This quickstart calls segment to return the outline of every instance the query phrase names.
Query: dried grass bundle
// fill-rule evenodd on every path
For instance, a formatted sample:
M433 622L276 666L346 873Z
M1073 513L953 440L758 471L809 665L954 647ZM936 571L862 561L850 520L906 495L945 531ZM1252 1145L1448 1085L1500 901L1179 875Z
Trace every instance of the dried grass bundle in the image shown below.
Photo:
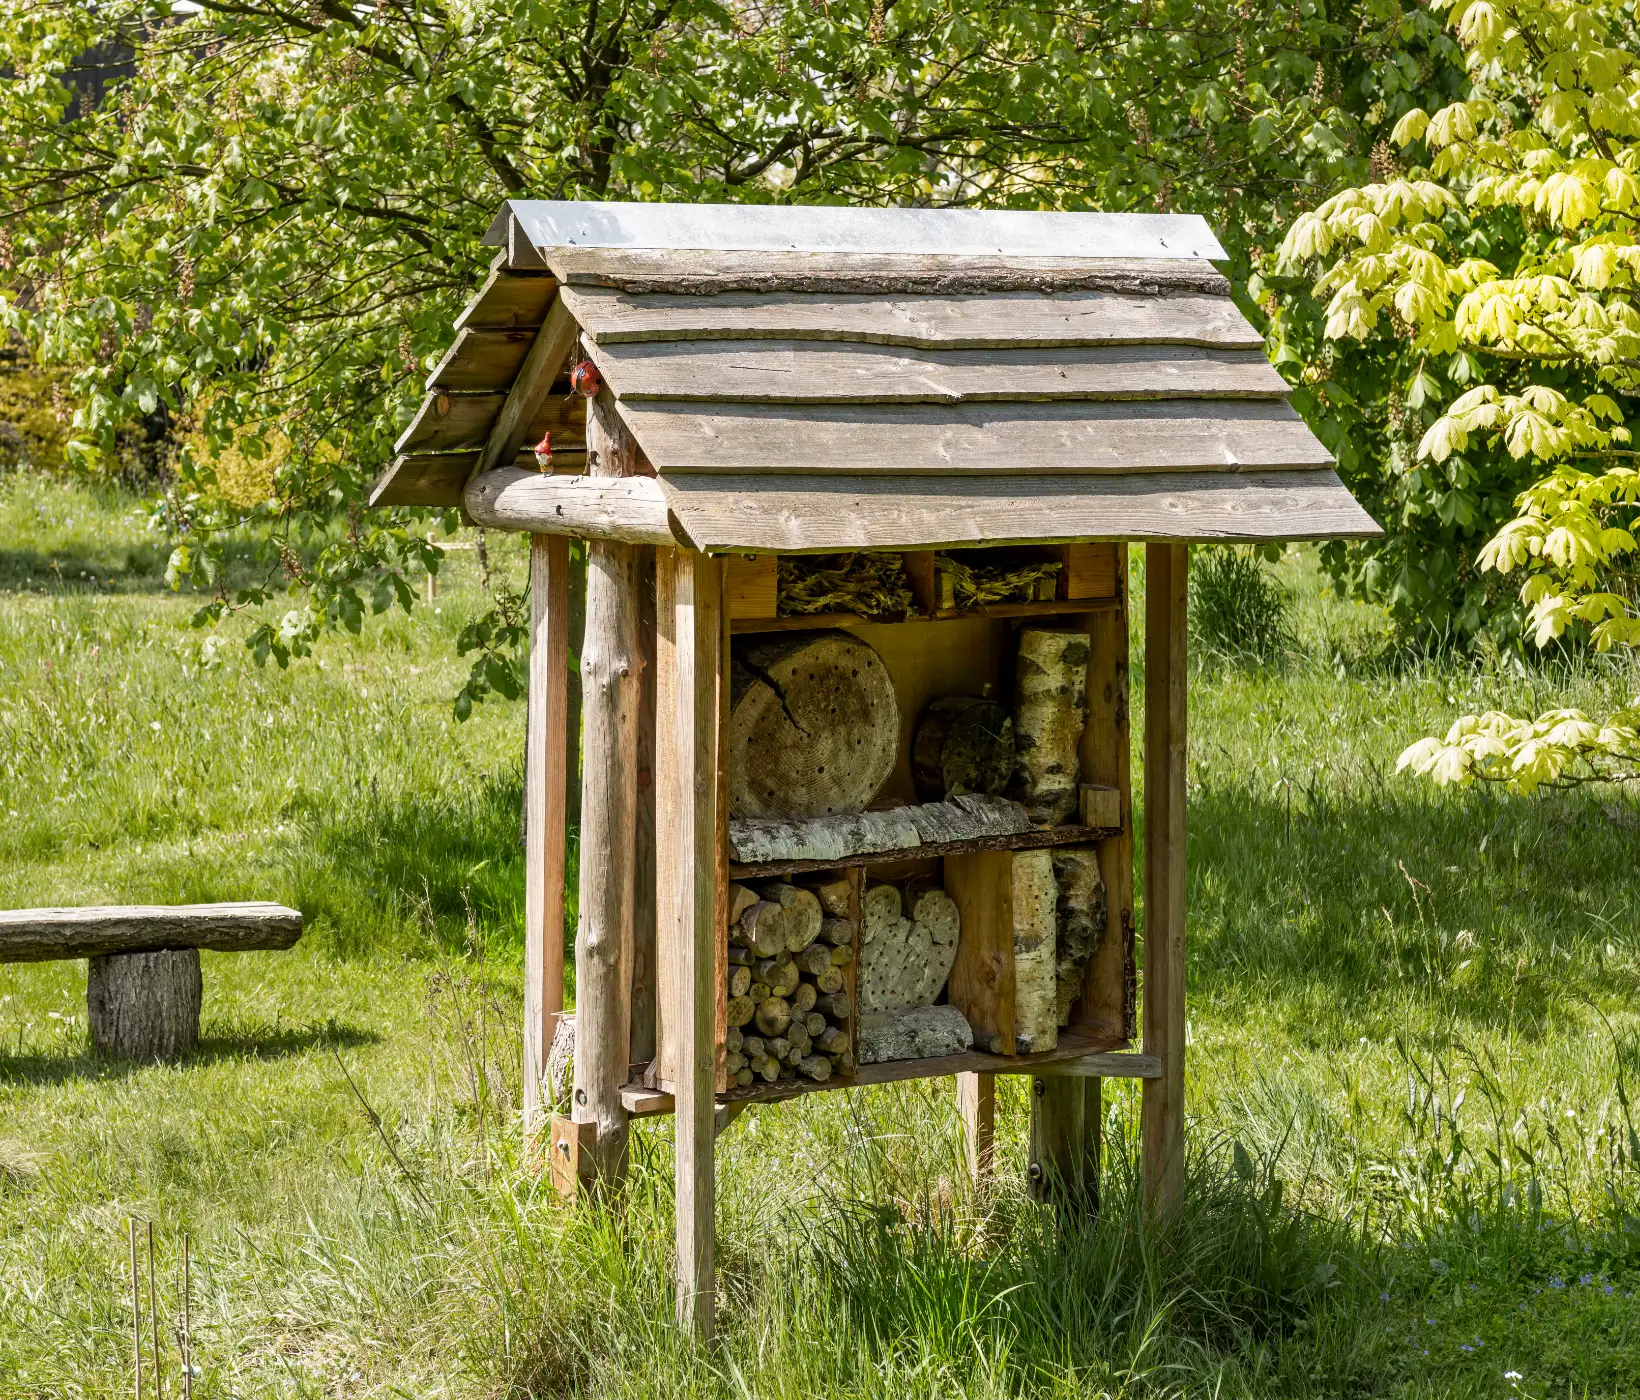
M781 616L800 616L836 612L851 612L866 616L902 616L912 610L914 599L905 576L902 559L898 553L857 552L833 555L781 556L778 567L779 600L778 611Z
M1038 597L1038 586L1042 581L1054 579L1063 567L1060 561L1032 561L1013 565L974 565L958 560L947 554L938 554L935 559L935 569L951 579L955 607L964 609L1006 602L1031 601Z

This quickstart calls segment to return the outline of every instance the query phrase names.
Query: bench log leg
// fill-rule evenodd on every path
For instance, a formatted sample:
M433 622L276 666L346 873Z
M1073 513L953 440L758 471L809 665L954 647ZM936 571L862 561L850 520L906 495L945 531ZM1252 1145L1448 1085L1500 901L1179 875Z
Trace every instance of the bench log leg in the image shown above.
M177 1059L197 1047L202 997L202 977L198 949L185 949L103 955L90 958L87 992L88 1022L93 1045L99 1053L135 1060Z

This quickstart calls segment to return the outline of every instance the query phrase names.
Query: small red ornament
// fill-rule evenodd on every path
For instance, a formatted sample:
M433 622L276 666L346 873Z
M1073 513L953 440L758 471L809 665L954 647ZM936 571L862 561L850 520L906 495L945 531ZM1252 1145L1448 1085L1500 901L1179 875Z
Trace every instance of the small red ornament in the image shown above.
M601 376L596 366L589 360L583 360L575 365L570 372L570 383L573 391L587 398L596 397L604 385Z
M550 431L546 431L538 443L531 449L535 456L540 470L545 471L550 470L552 455Z

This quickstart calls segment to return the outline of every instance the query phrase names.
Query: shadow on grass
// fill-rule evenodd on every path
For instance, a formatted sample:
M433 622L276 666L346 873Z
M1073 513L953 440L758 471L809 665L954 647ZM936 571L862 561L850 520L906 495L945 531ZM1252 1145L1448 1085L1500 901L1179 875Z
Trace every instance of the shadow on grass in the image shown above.
M1375 1003L1390 1011L1409 989L1430 995L1454 1017L1478 1027L1511 1025L1528 1034L1539 1034L1569 997L1631 997L1636 991L1632 971L1607 955L1608 940L1631 940L1638 898L1632 876L1636 814L1593 792L1518 798L1485 791L1442 793L1364 778L1347 784L1318 773L1287 788L1215 783L1211 763L1203 761L1204 784L1189 799L1189 859L1193 994L1287 998L1306 1016L1322 1013L1311 1034L1369 1028Z
M379 1044L383 1038L376 1032L333 1022L302 1027L241 1022L208 1024L195 1051L179 1062L179 1069L203 1068L224 1062L289 1058L316 1050L353 1049ZM116 1080L151 1066L145 1063L98 1055L88 1047L78 1055L0 1055L0 1083L57 1084L80 1080L93 1081Z
M8 590L40 588L52 593L97 594L158 594L171 592L164 579L168 551L161 547L144 545L125 550L122 563L74 548L55 551L37 551L22 549L0 549L0 589Z

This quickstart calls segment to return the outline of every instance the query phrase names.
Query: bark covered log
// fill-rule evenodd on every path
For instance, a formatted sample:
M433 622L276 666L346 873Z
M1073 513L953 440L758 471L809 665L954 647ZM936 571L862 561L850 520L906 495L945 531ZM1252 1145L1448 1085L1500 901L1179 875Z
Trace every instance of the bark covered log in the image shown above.
M134 1060L177 1059L197 1047L202 996L202 979L198 949L189 949L101 955L90 959L87 989L88 1023L93 1044L100 1053Z
M995 702L977 697L955 696L933 700L921 717L914 739L911 758L913 774L919 793L929 800L974 793L1000 796L1006 789L1012 777L1015 760L1013 721L1004 708Z
M1099 947L1107 926L1107 899L1094 848L1056 848L1051 857L1057 890L1056 1019L1060 1028L1069 1025L1071 1010L1082 991L1085 967Z
M1064 823L1078 811L1079 746L1087 718L1086 683L1091 639L1084 633L1026 627L1020 631L1017 663L1014 725L1017 756L1015 794L1022 801L1032 821L1046 826Z
M871 647L844 631L818 631L762 636L736 649L732 677L728 777L729 814L733 818L780 818L821 816L862 811L893 771L899 735L898 707L892 681L881 659Z

